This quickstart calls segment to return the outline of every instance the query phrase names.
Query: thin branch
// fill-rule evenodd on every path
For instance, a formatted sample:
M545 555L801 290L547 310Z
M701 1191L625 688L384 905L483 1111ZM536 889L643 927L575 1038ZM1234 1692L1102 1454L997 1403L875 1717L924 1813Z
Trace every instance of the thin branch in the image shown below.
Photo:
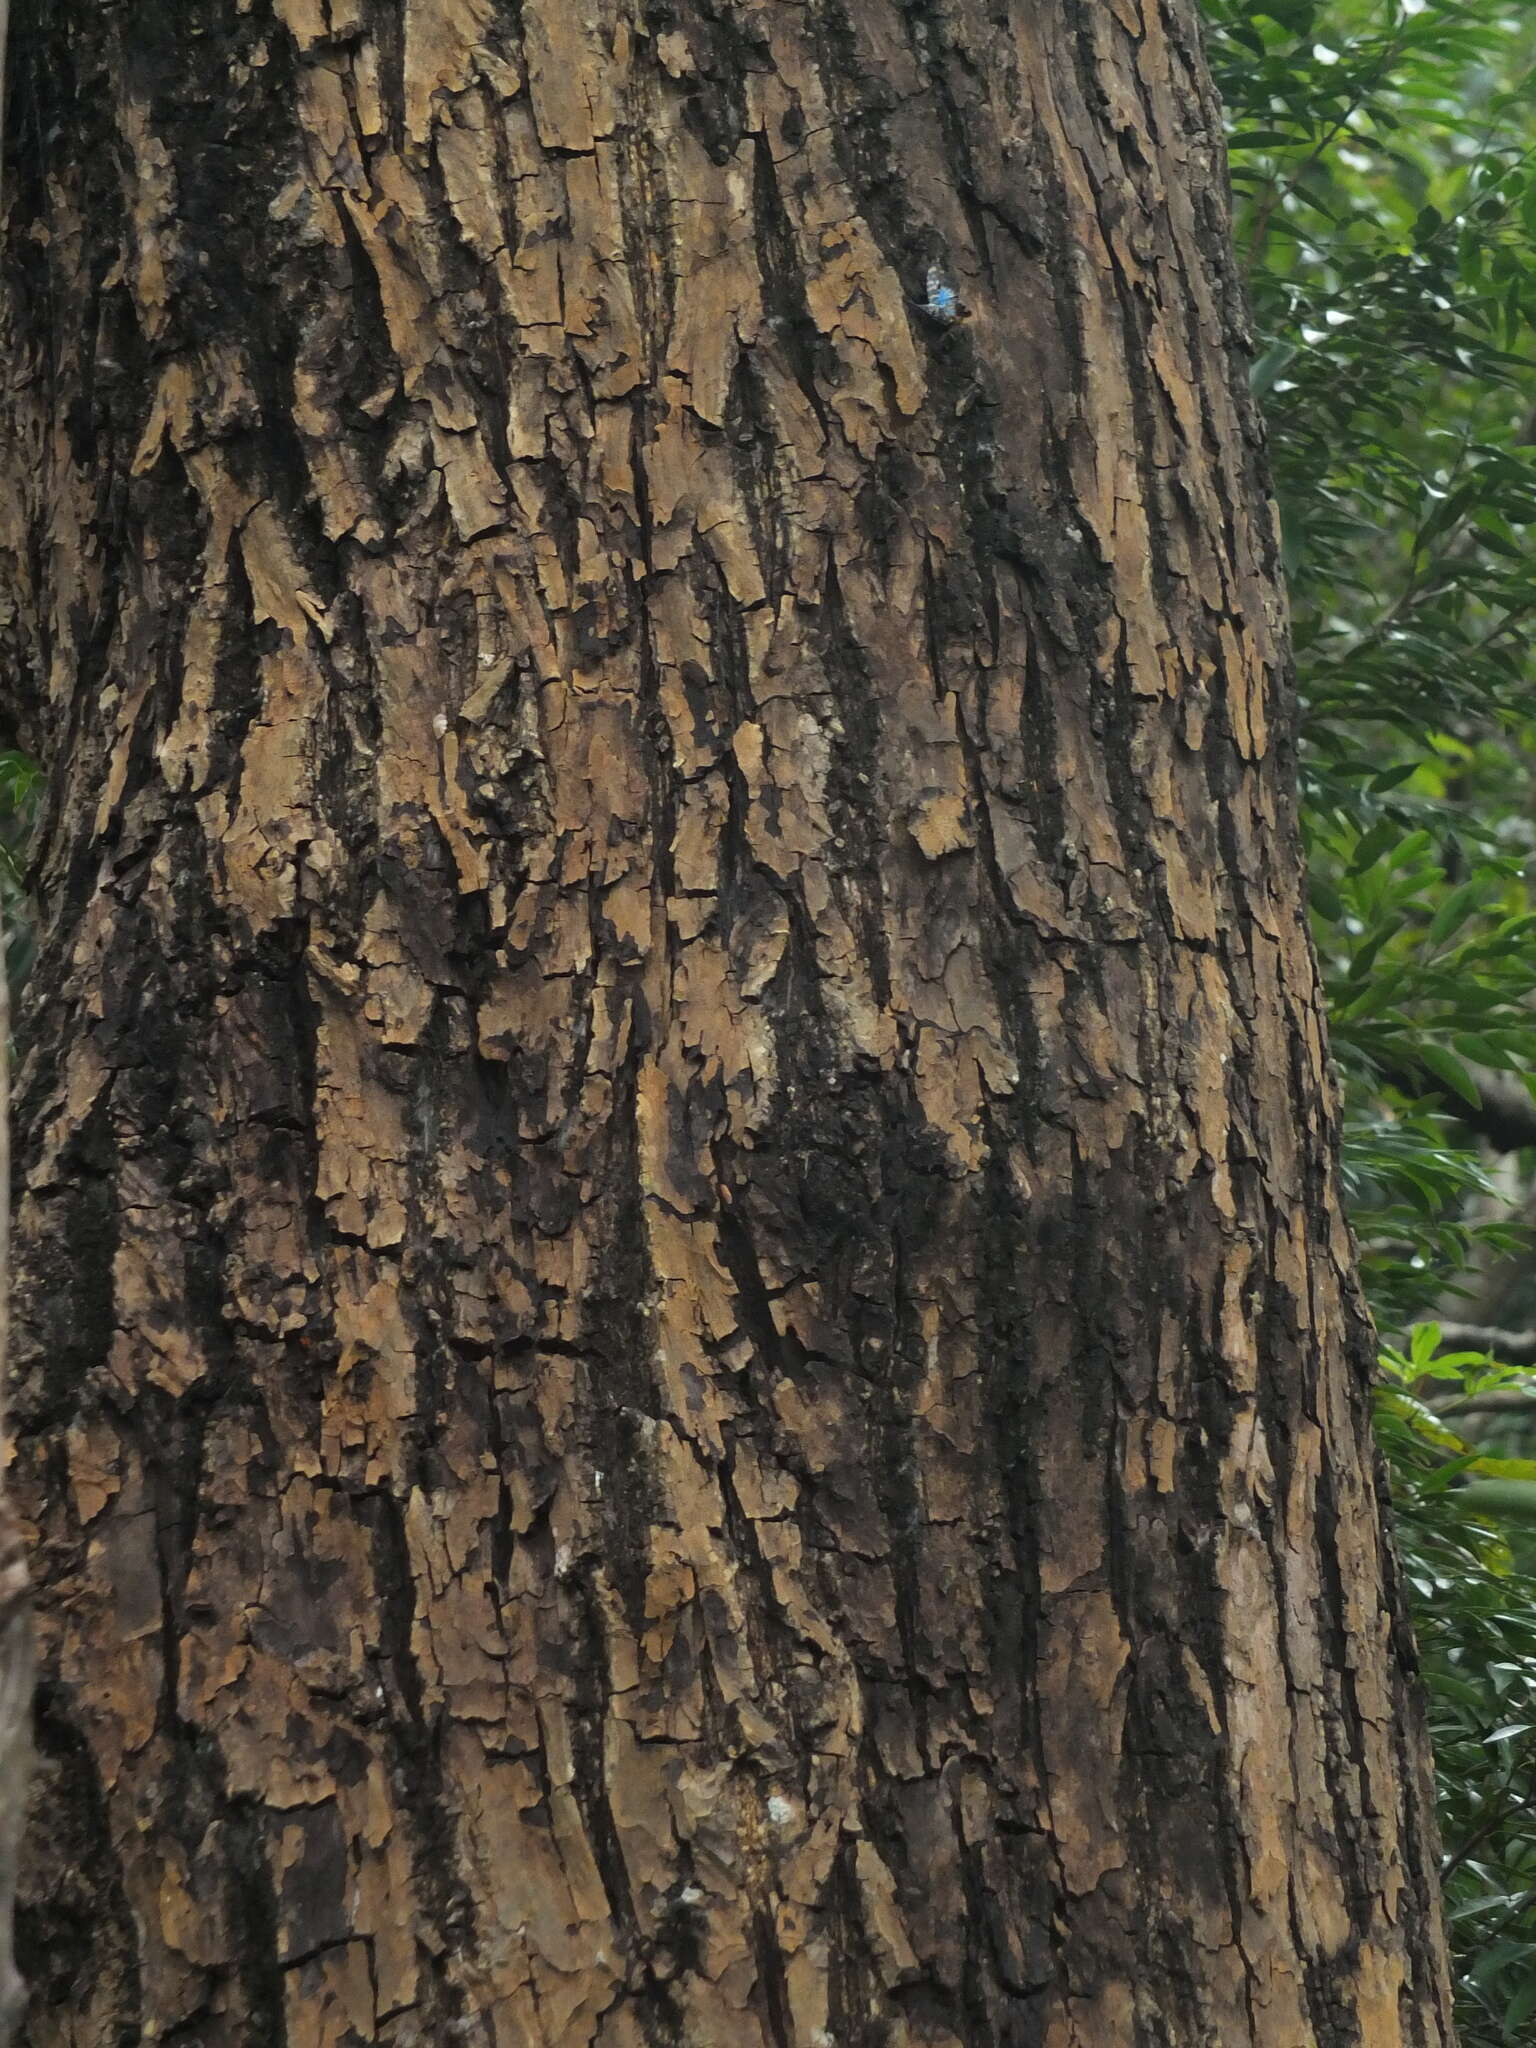
M1455 1351L1474 1350L1487 1352L1502 1363L1514 1366L1536 1366L1536 1330L1513 1330L1471 1323L1443 1322L1439 1325L1442 1348ZM1527 1400L1527 1396L1516 1394L1516 1402Z
M1470 1397L1440 1405L1433 1405L1437 1419L1457 1420L1486 1415L1508 1415L1524 1411L1536 1415L1536 1397L1512 1389Z
M1488 1839L1511 1820L1522 1814L1530 1812L1536 1799L1536 1792L1531 1792L1509 1803L1501 1803L1470 1833L1458 1850L1445 1861L1440 1874L1442 1886ZM1529 1759L1530 1747L1528 1743L1521 1747L1507 1772L1502 1790L1506 1795L1518 1780L1520 1769Z
M1469 1103L1451 1087L1429 1072L1390 1071L1383 1076L1394 1087L1415 1098L1434 1097L1440 1108L1502 1153L1536 1146L1536 1104L1522 1082L1512 1076L1476 1066L1469 1070L1479 1092L1478 1104Z

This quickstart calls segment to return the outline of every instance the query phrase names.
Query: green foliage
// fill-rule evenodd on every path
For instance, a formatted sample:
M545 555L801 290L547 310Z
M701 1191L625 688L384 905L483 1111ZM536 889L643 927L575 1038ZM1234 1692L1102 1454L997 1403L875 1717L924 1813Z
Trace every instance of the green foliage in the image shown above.
M1379 1430L1394 1471L1400 1534L1430 1692L1463 2041L1472 2048L1536 2039L1536 1824L1528 1803L1536 1746L1536 1462L1490 1456L1458 1414L1527 1388L1534 1378L1474 1350L1441 1348L1436 1311L1527 1238L1517 1219L1536 1159L1514 1159L1515 1203L1495 1197L1511 1171L1480 1140L1485 1074L1536 1075L1536 716L1528 627L1536 602L1536 100L1528 83L1536 21L1498 0L1208 0L1211 57L1229 110L1238 228L1260 340L1252 380L1267 412L1293 608L1302 709L1302 775L1314 918L1346 1101L1346 1183L1369 1291L1386 1338ZM1536 1419L1518 1404L1504 1422L1520 1448Z
M1536 1696L1536 1606L1530 1574L1536 1563L1536 1473L1464 1483L1463 1448L1436 1423L1433 1413L1404 1392L1385 1393L1378 1409L1378 1434L1392 1464L1405 1566L1428 1687L1430 1730L1436 1756L1448 1923L1457 1964L1459 2016L1465 2048L1513 2048L1536 2033Z
M17 887L21 886L18 855L30 824L40 777L37 765L24 754L12 750L0 752L0 871Z
M31 958L33 922L28 908L22 870L22 855L33 821L40 777L36 764L19 752L0 750L0 921L4 930L4 965L13 989L18 987Z

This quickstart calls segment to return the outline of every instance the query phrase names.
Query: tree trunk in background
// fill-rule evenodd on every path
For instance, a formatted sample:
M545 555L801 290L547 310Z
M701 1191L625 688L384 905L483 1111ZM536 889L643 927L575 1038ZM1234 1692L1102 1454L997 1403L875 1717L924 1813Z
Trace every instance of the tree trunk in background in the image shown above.
M1219 130L1188 0L406 0L106 0L73 9L20 0L14 46L0 545L17 728L52 772L22 1104L16 1481L39 1540L44 1780L25 1917L34 2045L484 2043L499 2048L1103 2048L1449 2042L1428 1777L1367 1420L1372 1351L1334 1178L1335 1121L1292 822L1284 633L1227 231Z

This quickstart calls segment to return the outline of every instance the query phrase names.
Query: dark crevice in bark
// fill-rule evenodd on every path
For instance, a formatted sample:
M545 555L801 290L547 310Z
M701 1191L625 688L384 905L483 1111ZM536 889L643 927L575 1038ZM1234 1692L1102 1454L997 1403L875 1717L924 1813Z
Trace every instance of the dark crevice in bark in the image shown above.
M455 1825L441 1774L441 1730L426 1710L412 1642L415 1596L408 1541L398 1506L388 1495L379 1491L357 1505L370 1533L375 1557L378 1624L378 1676L383 1685L391 1758L408 1823L410 1857L425 1908L427 1940L417 1939L418 1957L430 1968L433 2000L443 2025L462 2023L465 2013L463 1992L447 1968L454 1947L474 1941L476 1908L458 1861Z
M38 1755L37 1796L48 1799L50 1832L64 1852L57 1860L48 1892L21 1896L16 1917L16 1962L38 2008L66 2012L82 1992L93 1988L109 2002L116 1993L122 2028L138 2037L141 1994L129 1906L113 1847L100 1780L87 1743L75 1725L65 1690L45 1678L40 1683L35 1703L34 1736Z

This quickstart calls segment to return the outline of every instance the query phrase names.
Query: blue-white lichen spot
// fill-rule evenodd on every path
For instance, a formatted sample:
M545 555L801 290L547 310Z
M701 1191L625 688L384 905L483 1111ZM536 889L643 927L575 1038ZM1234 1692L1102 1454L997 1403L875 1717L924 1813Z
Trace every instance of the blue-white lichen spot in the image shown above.
M962 308L955 290L936 265L927 271L925 311L933 318L947 324L953 323L962 317Z

